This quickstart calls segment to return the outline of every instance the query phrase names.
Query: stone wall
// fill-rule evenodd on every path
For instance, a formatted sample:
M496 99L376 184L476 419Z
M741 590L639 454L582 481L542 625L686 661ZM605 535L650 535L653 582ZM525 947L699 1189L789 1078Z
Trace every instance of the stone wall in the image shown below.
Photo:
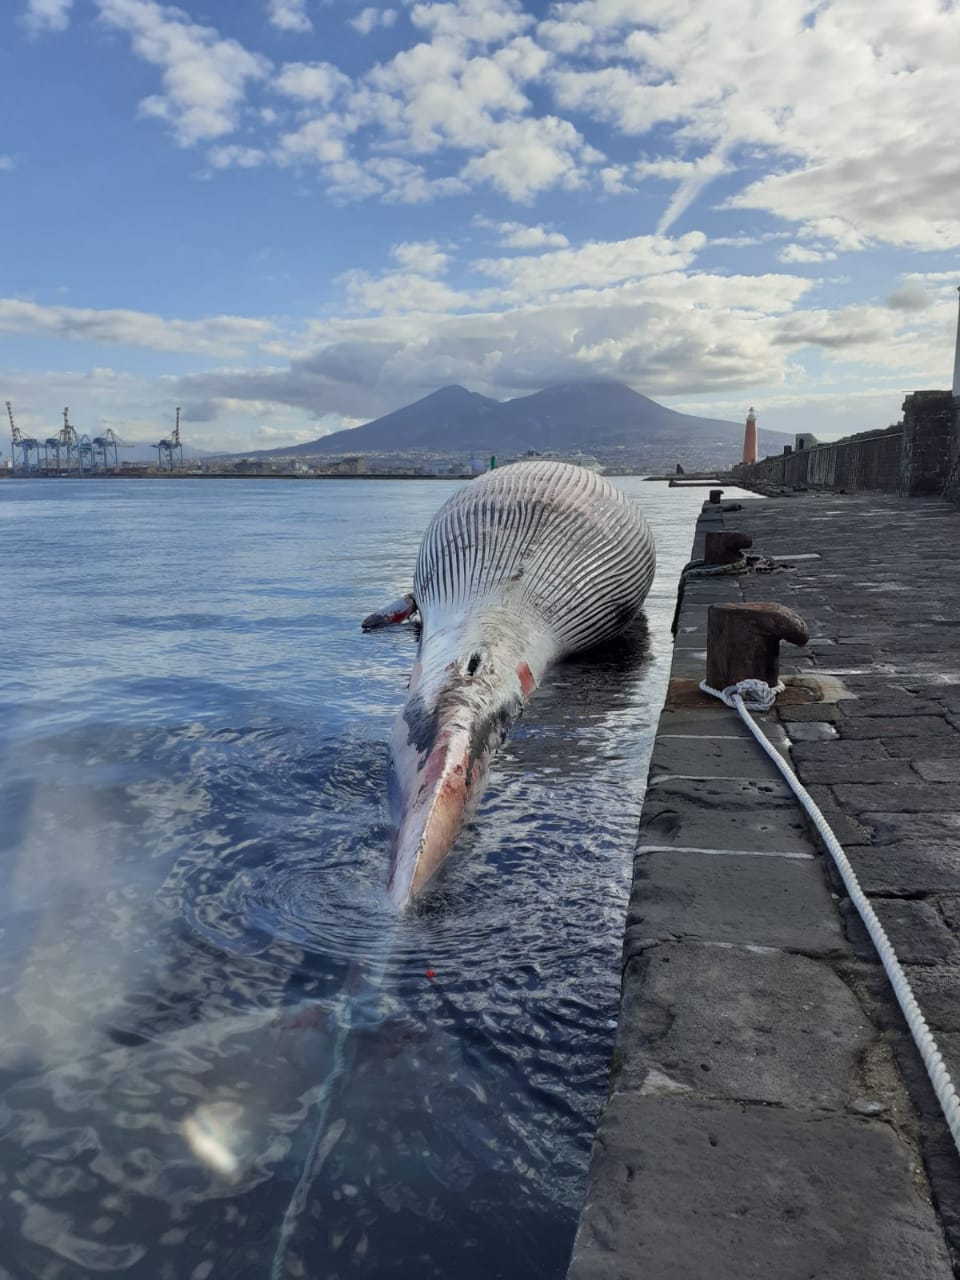
M953 402L953 418L951 442L951 464L946 483L943 490L943 496L960 503L960 397L954 397Z
M908 495L942 495L960 503L960 400L948 390L919 390L905 397L903 422L884 431L868 433L763 459L755 464L733 467L732 474L738 483L763 492L816 489L853 491L870 490Z
M906 398L903 405L904 417L899 492L907 495L942 494L951 468L953 449L954 407L951 391L927 390L914 392Z
M892 428L882 433L870 434L764 459L752 466L740 466L733 469L737 479L748 486L762 489L781 488L804 490L810 488L897 491L899 484L903 431L899 428Z

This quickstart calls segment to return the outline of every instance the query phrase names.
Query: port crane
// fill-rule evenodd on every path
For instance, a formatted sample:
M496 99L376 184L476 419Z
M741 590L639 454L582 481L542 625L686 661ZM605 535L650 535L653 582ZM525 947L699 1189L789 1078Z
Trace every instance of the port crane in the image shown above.
M158 469L162 471L166 469L174 470L174 459L177 458L177 469L183 469L183 452L180 434L180 416L181 410L177 406L175 427L173 433L160 441L154 446L157 450L158 458ZM166 458L167 467L163 466Z
M82 455L79 437L68 416L69 412L68 408L64 408L63 413L64 424L59 434L60 445L66 449L67 471L69 475L72 468L74 455L77 461L78 474L82 474Z
M108 428L103 434L93 439L92 444L95 455L99 453L102 463L102 469L106 471L110 469L109 460L110 451L113 451L113 471L119 470L119 464L118 449L133 447L126 442L119 438L112 428Z
M30 474L30 458L32 453L36 454L35 469L39 475L40 465L40 444L36 439L24 436L20 429L16 424L11 403L8 399L6 405L11 431L11 453L13 467L16 471L16 461L17 451L20 450L22 457L22 469L24 474Z
M96 465L97 461L96 451L88 433L84 433L79 439L78 445L80 464L80 473L82 474L85 467L87 471L92 473L96 471L97 467Z
M50 467L50 456L52 451L55 460L54 465L54 470L55 474L59 474L61 469L61 452L62 444L61 433L56 435L47 437L43 444L45 464L49 474Z

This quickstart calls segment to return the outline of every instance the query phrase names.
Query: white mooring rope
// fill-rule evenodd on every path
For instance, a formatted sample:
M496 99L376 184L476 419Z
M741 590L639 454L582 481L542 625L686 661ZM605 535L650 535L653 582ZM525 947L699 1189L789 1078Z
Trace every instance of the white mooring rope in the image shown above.
M774 689L761 680L747 680L719 691L701 681L700 690L720 699L727 705L735 708L761 747L775 764L813 822L836 865L848 894L866 927L888 977L921 1057L958 1151L960 1154L960 1099L932 1032L928 1026L897 956L845 853L819 808L797 777L790 765L762 732L750 713L750 709L767 710L774 705L777 694L785 689L781 682Z

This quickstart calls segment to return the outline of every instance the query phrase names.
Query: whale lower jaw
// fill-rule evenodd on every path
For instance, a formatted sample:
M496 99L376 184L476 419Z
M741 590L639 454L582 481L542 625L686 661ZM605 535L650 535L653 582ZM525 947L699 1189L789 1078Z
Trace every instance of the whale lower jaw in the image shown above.
M423 634L404 709L396 719L391 740L391 768L396 818L387 891L392 903L401 909L429 883L451 850L463 826L476 808L493 758L557 651L548 629L517 616L496 603L471 614L450 614Z

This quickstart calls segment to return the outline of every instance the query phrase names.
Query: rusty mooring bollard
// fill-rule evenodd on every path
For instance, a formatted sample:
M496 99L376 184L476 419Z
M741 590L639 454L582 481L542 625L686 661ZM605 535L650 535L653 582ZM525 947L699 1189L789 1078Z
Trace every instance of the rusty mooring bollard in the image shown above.
M704 560L707 565L722 565L735 563L740 557L741 551L752 546L753 541L751 536L740 531L725 531L723 532L706 532L704 544Z
M711 489L709 492L709 503L716 505L721 502L722 494L722 489Z
M774 687L779 681L779 649L781 639L796 645L804 645L810 636L807 625L796 612L779 603L753 603L712 605L708 608L706 683L714 689L722 690L743 680L759 679Z

